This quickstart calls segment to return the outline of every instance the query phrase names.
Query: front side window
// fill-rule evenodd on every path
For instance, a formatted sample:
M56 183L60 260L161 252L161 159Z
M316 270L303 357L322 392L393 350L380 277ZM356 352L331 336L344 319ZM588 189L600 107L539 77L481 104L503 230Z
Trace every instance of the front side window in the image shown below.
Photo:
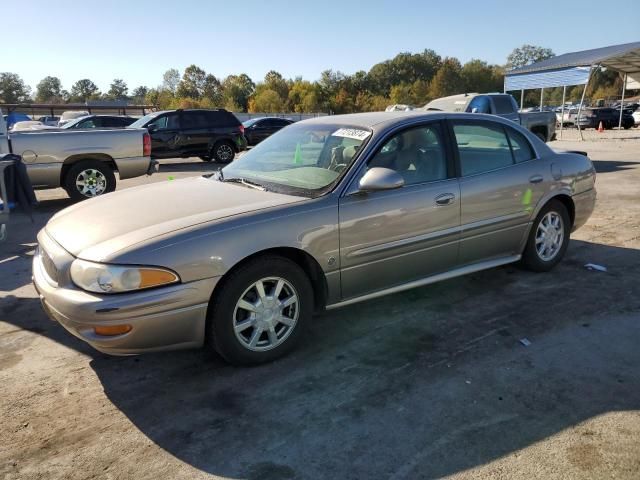
M147 127L155 126L156 129L159 130L178 129L178 115L174 113L169 114L165 115L159 117L147 125Z
M357 154L371 135L371 131L363 127L332 124L306 124L302 123L280 130L236 160L222 169L223 181L243 179L261 185L270 190L286 193L310 196L318 196L331 189L339 180L353 162Z
M468 176L508 166L514 164L509 144L502 125L495 125L471 123L458 123L453 125L453 129L458 149L462 176Z
M392 137L384 144L376 155L369 162L366 168L382 167L394 170L402 176L406 185L411 185L447 179L447 161L441 129L438 123L406 130Z

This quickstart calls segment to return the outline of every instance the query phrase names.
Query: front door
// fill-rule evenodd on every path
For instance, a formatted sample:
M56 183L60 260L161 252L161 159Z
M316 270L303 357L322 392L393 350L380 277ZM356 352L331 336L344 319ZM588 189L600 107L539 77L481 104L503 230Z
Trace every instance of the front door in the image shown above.
M458 181L455 177L445 141L444 124L433 122L405 130L391 137L369 161L357 180L370 168L381 167L393 169L402 175L405 183L403 187L393 190L366 193L354 192L343 197L340 202L340 251L342 298L346 299L416 280L455 267L457 260L460 220L460 197Z
M461 217L460 261L461 265L502 257L520 254L520 248L536 205L543 195L546 182L550 181L550 168L544 168L544 161L537 158L531 145L524 135L513 128L499 124L480 121L455 120L451 123L457 147L460 173Z
M146 127L151 127L152 153L152 157L163 158L168 158L180 155L180 141L179 116L177 112L172 112L158 116Z

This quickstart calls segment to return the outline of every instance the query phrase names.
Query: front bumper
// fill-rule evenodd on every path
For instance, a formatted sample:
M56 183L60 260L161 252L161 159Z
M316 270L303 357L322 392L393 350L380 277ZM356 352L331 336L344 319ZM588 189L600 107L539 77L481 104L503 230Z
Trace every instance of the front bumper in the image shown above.
M68 269L73 258L42 231L38 236L40 246L33 259L33 283L46 313L53 320L58 322L71 333L100 351L111 354L121 355L199 347L204 343L206 316L209 299L218 279L209 279L136 292L107 295L96 294L80 290L72 284L68 275ZM97 326L113 326L122 324L130 325L132 330L124 334L113 336L97 335L93 328ZM49 269L57 267L58 273L54 281L43 264L43 255L48 255Z

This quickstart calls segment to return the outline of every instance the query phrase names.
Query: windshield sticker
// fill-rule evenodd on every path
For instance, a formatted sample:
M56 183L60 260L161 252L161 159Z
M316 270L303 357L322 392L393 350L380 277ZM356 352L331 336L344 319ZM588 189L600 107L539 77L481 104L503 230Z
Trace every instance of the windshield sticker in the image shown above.
M341 128L332 133L332 136L350 138L363 141L372 133L365 130L350 128Z

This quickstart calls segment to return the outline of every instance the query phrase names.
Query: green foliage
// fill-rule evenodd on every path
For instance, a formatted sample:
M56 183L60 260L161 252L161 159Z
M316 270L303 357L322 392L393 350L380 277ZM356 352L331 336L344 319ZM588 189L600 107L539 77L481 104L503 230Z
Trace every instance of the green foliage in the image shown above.
M61 82L59 78L51 76L47 76L38 83L36 90L35 101L39 103L63 103L65 100L64 90L62 88Z
M249 112L282 112L284 109L284 104L282 98L279 93L272 89L268 88L261 88L252 98L249 103Z
M555 56L554 52L550 49L526 44L514 49L507 58L507 62L506 67L508 70L521 67L547 59Z
M88 79L81 79L74 83L71 89L70 96L70 102L85 102L89 100L93 100L100 97L100 93L99 89L95 83Z
M198 100L202 98L204 91L206 76L206 72L195 65L191 65L186 68L180 81L176 89L176 96L180 98L188 98L194 100Z
M145 102L145 98L149 92L149 89L145 86L140 86L133 90L132 95L132 101L136 104L142 104Z
M223 105L227 110L238 111L247 111L250 98L254 91L255 85L249 76L243 73L239 75L230 75L223 80L222 85L223 93L222 97Z
M120 79L114 79L110 86L110 88L106 95L110 99L122 100L127 98L128 92L128 87L124 80Z
M443 62L441 67L437 72L430 84L429 94L431 98L437 98L462 93L464 93L465 85L462 75L462 67L458 59L448 57Z
M30 88L23 81L19 75L9 72L0 72L0 102L5 103L24 103L30 101Z
M166 71L163 75L163 79L162 88L169 91L171 94L175 94L179 83L180 83L180 72L176 69L173 68Z

